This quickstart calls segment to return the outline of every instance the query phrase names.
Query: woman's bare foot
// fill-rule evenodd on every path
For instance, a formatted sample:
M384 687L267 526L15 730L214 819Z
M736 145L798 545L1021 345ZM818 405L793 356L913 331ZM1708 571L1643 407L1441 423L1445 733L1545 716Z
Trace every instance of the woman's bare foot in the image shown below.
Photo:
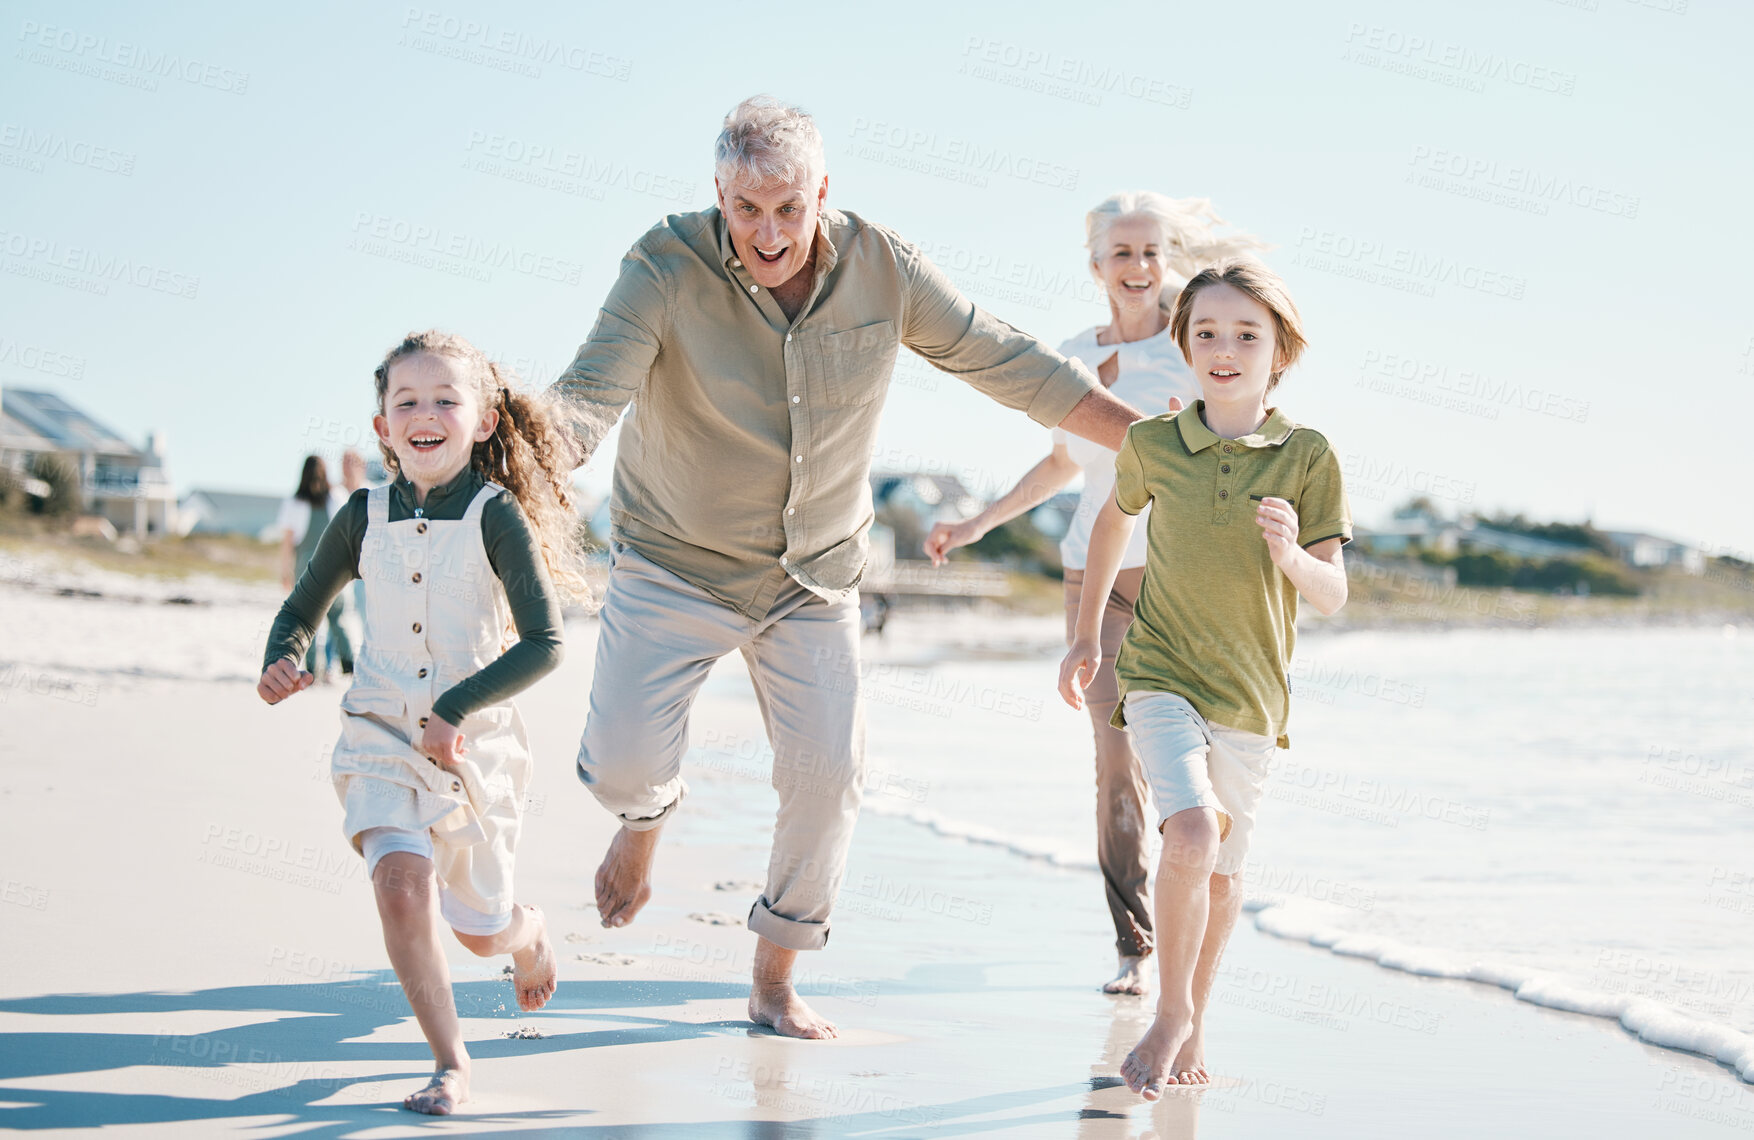
M623 826L613 839L595 876L595 896L603 927L620 927L629 924L651 897L650 876L660 829L633 831Z
M405 1098L402 1106L413 1111L430 1115L450 1115L462 1104L468 1100L468 1070L464 1068L446 1068L438 1071L425 1087Z
M1103 992L1111 994L1124 994L1143 995L1148 991L1149 971L1144 967L1149 955L1120 955L1118 971L1114 978L1103 985Z
M513 953L513 983L519 1007L526 1012L533 1012L544 1007L557 989L557 964L548 936L543 912L535 906L525 906L528 917L535 925L535 937L526 948Z
M1172 1061L1192 1034L1193 1026L1191 1013L1167 1013L1160 1011L1151 1026L1125 1059L1122 1068L1122 1075L1131 1091L1142 1094L1146 1100L1160 1099L1164 1085L1178 1083L1170 1070Z
M838 1037L838 1029L833 1023L817 1014L797 994L789 982L753 984L748 1006L750 1021L774 1028L779 1035L808 1039L823 1039Z
M1196 1022L1191 1033L1172 1060L1168 1072L1180 1085L1204 1085L1210 1083L1210 1076L1205 1066L1203 1054L1203 1027Z

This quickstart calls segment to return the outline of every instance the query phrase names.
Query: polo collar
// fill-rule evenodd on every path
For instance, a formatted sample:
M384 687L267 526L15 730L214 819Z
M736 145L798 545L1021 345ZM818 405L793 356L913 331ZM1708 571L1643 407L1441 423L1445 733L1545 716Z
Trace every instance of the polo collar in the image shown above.
M1252 448L1283 445L1296 427L1280 409L1274 408L1255 432L1227 441L1210 430L1203 421L1204 400L1194 401L1192 406L1177 414L1175 420L1184 446L1189 454L1194 454L1216 443L1228 442Z

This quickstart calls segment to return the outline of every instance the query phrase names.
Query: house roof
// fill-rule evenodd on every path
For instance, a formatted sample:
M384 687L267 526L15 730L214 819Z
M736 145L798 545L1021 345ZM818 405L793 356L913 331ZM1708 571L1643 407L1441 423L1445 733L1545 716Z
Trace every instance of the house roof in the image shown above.
M28 424L0 410L0 447L30 452L52 452L60 449L56 443L32 429Z
M257 534L274 525L284 497L257 493L235 492L196 488L181 500L182 509L196 511L197 518L193 529L206 532L229 532Z
M0 410L8 420L16 421L40 438L46 440L59 450L143 457L141 450L116 432L92 418L52 392L8 387L0 390Z

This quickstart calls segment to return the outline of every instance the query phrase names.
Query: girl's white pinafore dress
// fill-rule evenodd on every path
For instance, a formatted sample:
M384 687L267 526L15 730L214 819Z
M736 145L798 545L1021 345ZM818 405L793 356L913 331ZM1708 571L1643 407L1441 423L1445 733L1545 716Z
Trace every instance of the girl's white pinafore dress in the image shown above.
M368 494L368 524L358 560L364 587L364 637L352 685L341 700L343 731L332 756L332 779L345 810L344 833L357 852L362 831L385 826L431 833L436 871L447 892L470 908L488 915L511 912L513 860L532 764L523 721L509 700L467 716L459 727L467 752L455 769L445 769L415 749L437 696L499 657L514 635L509 602L488 558L480 530L483 507L504 488L490 482L481 488L460 520L411 519L389 522L389 486L374 488Z

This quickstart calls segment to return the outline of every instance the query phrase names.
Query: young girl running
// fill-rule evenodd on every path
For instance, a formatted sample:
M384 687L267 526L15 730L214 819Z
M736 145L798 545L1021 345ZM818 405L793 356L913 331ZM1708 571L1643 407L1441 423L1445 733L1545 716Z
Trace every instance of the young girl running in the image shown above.
M1256 260L1230 257L1197 273L1179 294L1169 325L1203 392L1191 408L1134 423L1117 458L1115 489L1094 524L1073 644L1061 665L1060 692L1075 709L1101 661L1101 618L1136 516L1150 503L1144 583L1115 665L1121 697L1113 723L1128 730L1151 787L1163 840L1155 889L1160 989L1156 1020L1122 1065L1129 1089L1156 1100L1166 1084L1206 1084L1202 1021L1222 952L1241 908L1241 874L1274 748L1287 747L1288 675L1299 593L1324 615L1339 611L1348 594L1340 547L1352 537L1339 462L1322 434L1294 423L1266 399L1306 347L1299 316L1280 279Z
M332 777L345 810L344 834L366 860L391 962L436 1060L433 1080L402 1103L417 1112L447 1115L468 1098L470 1069L436 921L442 917L465 947L481 957L511 954L518 1004L527 1012L542 1008L556 989L556 966L541 910L513 903L512 870L531 764L523 723L509 698L558 666L563 653L560 592L585 597L569 493L569 452L547 405L510 387L508 376L463 338L431 331L406 337L375 370L378 412L373 421L393 484L355 492L336 515L271 629L258 693L272 705L308 687L314 678L297 664L331 600L355 577L363 580L365 634L352 685L341 701L343 732L332 756Z

